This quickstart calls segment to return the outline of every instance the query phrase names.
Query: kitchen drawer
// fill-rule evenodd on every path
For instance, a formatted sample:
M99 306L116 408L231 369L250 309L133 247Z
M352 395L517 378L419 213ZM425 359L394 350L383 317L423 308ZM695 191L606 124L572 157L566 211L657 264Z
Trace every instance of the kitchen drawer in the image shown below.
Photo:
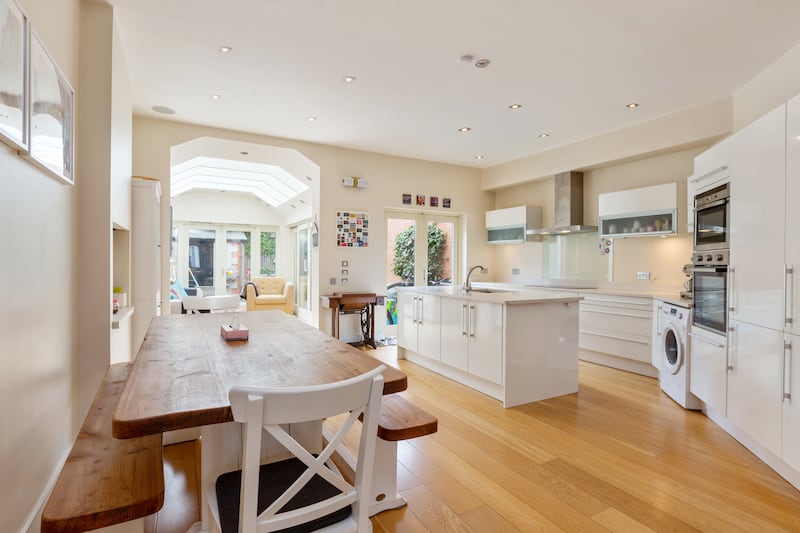
M581 328L579 338L579 348L608 354L629 359L650 363L651 361L651 346L649 337L645 338L632 335L627 335L623 337L618 334Z
M592 293L579 293L585 299L581 302L581 306L588 304L596 306L601 306L615 308L620 308L632 310L640 310L646 312L652 312L652 299L632 296L611 295Z
M581 330L585 327L593 329L600 329L642 335L649 338L652 333L652 311L643 311L614 308L598 307L583 303L580 307L580 324Z

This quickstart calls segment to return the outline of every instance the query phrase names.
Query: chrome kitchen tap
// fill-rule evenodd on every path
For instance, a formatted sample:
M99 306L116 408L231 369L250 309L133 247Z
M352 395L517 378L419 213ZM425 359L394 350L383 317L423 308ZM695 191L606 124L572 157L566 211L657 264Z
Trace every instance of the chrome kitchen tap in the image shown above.
M489 271L484 267L480 265L477 265L470 268L467 273L466 280L464 286L464 290L468 291L472 290L470 278L474 270L479 269L481 274L485 274Z

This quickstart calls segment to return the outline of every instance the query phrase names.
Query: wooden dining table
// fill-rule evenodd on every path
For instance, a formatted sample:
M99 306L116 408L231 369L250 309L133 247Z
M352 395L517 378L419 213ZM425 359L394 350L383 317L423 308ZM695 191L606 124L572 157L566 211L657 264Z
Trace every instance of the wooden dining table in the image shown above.
M249 329L249 340L228 342L221 337L220 328L231 323L237 314L231 313L161 316L152 320L132 367L112 419L112 434L117 438L129 438L195 427L202 428L201 486L206 487L221 474L238 468L241 449L240 424L234 423L227 392L234 386L261 387L288 387L327 384L356 376L382 365L380 361L282 311L255 311L239 314L240 323ZM302 443L322 444L322 423L318 421L293 425L292 434ZM388 365L384 371L384 394L399 392L407 388L406 374ZM210 511L203 497L201 530L208 526ZM277 454L284 450L272 447Z

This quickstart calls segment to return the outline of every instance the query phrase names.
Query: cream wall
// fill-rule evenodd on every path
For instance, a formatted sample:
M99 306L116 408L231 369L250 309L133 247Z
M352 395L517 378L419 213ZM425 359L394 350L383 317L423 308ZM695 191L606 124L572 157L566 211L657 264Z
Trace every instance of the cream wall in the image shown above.
M734 113L734 124L735 130L739 130L759 117L800 93L800 44L798 44L748 83L733 94Z
M386 257L385 228L383 218L384 208L402 208L402 193L431 195L452 198L452 209L437 208L433 211L465 215L469 256L462 261L462 266L482 262L493 265L492 252L484 242L483 212L491 207L494 194L480 191L480 171L476 169L344 149L277 138L141 117L134 117L134 174L155 177L161 180L165 195L169 195L168 180L170 164L169 147L200 137L214 137L296 149L320 167L319 193L314 195L313 205L319 228L319 247L312 251L314 277L319 280L312 295L313 321L324 329L329 329L328 309L319 310L318 295L340 290L384 292L386 283L382 266ZM369 248L341 250L336 247L335 214L337 210L366 210L370 217L370 244ZM341 260L349 260L350 284L344 287L328 284L329 278L340 277ZM367 189L344 188L340 180L346 176L361 176L369 181ZM167 238L168 214L162 214L162 240ZM168 264L162 256L162 272L168 272ZM384 326L379 319L378 329Z
M284 225L284 220L281 215L251 195L243 193L228 192L224 193L211 191L189 191L171 199L173 210L172 216L174 221L198 221L202 222L270 226Z
M679 235L666 238L651 237L615 238L613 244L613 281L617 284L626 284L642 288L679 287L685 278L681 270L684 264L691 261L691 235L686 233L687 208L686 185L688 176L692 173L694 156L703 151L704 147L684 150L676 152L584 171L584 224L598 225L598 194L673 182L677 182ZM542 243L527 243L520 245L497 245L498 279L503 281L524 282L541 276ZM496 208L527 204L543 206L544 226L553 225L553 178L499 190L496 194ZM651 281L640 281L636 279L636 271L651 271ZM511 269L516 267L521 269L520 276L512 276Z
M77 198L79 186L68 186L20 158L14 150L0 143L0 179L2 186L0 197L0 369L0 468L4 481L0 487L0 531L9 532L25 531L31 523L38 532L37 510L44 492L72 443L78 421L77 338L78 307L77 302ZM19 0L21 6L74 89L79 90L78 68L79 0ZM80 184L81 161L76 159L76 181Z

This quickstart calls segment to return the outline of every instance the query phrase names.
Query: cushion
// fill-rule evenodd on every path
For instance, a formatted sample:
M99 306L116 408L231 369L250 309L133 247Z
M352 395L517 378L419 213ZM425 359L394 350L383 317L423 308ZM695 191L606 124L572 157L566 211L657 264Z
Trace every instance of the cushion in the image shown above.
M184 299L187 297L187 293L180 280L177 280L172 284L171 289L175 290L177 294L180 299Z
M258 296L257 296L255 300L257 305L274 304L282 304L286 302L286 297L281 294L263 294Z
M285 280L281 277L257 277L252 280L257 287L259 295L270 294L282 294L284 290Z
M271 502L275 501L307 468L297 457L260 466L259 480L258 513L263 512ZM222 533L238 533L240 491L241 483L241 469L218 477L216 487ZM327 499L340 493L338 489L316 474L303 489L279 511L283 512L288 511ZM311 532L346 519L353 513L350 505L342 509L307 523L280 530L280 533L302 533Z

